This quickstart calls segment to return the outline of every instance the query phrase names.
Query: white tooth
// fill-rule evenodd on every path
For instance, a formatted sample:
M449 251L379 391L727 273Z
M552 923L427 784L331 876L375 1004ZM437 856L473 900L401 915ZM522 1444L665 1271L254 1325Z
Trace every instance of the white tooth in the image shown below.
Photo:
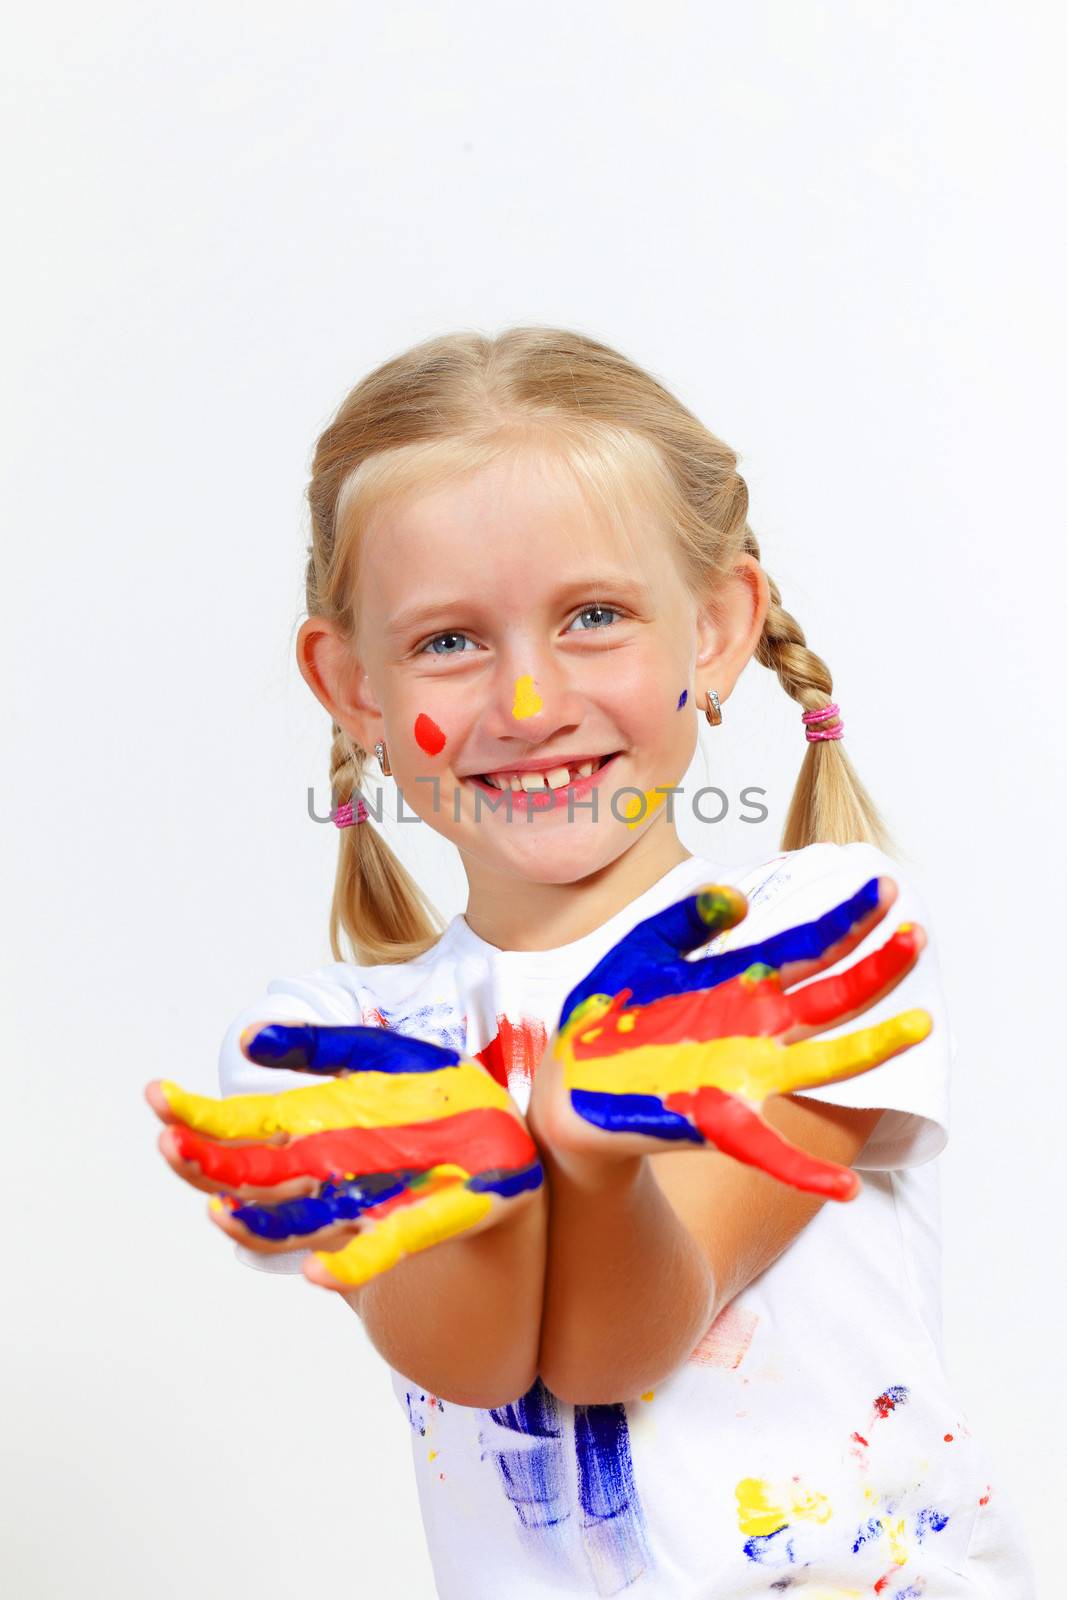
M490 774L486 776L486 781L498 788L503 788L507 786L505 781L498 775Z
M549 787L554 789L566 785L569 780L569 770L565 765L555 769L548 770L544 775Z
M546 788L544 772L527 772L520 775L522 788L528 792Z
M521 791L523 787L521 779L518 774L514 773L509 775L510 781L510 787L512 791Z
M591 760L579 764L576 769L578 776L583 777L591 775L595 763Z

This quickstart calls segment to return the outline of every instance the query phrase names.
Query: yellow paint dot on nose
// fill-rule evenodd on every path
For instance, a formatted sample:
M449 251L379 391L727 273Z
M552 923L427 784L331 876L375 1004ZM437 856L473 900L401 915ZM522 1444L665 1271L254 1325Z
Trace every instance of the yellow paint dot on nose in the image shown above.
M543 708L543 701L534 687L532 675L526 674L516 679L512 712L513 717L520 720L536 714Z

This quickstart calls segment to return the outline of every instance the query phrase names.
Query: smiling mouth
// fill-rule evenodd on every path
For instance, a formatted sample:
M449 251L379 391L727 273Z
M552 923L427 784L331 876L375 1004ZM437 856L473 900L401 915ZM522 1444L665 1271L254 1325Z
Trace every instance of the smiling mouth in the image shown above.
M594 776L622 752L617 751L601 757L539 771L513 772L503 769L490 774L473 775L470 780L500 791L533 794L566 788Z

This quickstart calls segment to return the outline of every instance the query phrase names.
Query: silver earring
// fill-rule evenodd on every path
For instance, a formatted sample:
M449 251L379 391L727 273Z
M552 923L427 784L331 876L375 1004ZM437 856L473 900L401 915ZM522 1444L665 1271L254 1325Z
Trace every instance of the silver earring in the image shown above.
M719 726L723 719L719 698L716 691L709 689L706 693L706 705L705 716L710 726Z
M374 747L375 755L379 762L383 776L391 776L391 768L389 765L385 746L383 741L377 741Z

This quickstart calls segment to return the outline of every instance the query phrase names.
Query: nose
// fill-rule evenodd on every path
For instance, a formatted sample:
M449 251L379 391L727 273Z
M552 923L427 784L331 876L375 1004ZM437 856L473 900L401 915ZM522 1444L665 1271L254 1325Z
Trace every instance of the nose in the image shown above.
M492 699L486 732L498 739L520 741L527 746L542 744L553 736L579 725L583 714L583 703L565 665L547 652L528 650L502 656L494 676Z

